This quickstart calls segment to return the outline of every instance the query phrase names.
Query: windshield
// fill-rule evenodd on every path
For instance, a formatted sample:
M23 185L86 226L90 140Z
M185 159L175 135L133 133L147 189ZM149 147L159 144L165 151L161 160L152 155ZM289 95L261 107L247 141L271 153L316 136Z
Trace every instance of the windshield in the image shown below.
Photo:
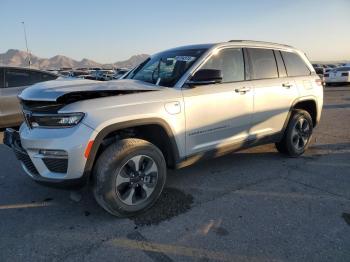
M127 76L126 79L133 79L168 87L173 87L176 83L193 63L207 50L205 49L190 49L188 50L182 50L166 51L155 55L151 57L144 62Z

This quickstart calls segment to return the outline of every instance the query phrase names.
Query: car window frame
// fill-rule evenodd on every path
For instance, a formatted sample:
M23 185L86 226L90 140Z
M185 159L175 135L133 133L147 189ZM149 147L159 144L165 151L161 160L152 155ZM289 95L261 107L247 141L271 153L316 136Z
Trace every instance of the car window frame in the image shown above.
M189 76L187 80L189 80L197 71L201 70L204 65L212 58L212 56L224 50L231 49L240 49L242 50L243 64L244 68L243 69L244 75L244 79L242 80L225 82L221 83L217 83L214 85L220 85L233 83L237 83L247 81L247 69L248 65L247 64L245 51L245 47L241 46L227 46L223 47L220 47L210 51L210 52L203 60L193 72ZM184 83L182 88L186 88Z
M281 55L284 62L288 78L289 77L304 77L312 75L312 71L309 67L305 61L297 52L291 51L281 50ZM305 67L306 67L309 72L309 74L303 75L289 75L288 72L286 61L283 55L283 53L291 53L299 57L299 58L302 62Z
M282 54L280 50L273 50L274 52L275 57L277 66L278 74L278 78L284 78L289 77L287 71L287 70ZM281 76L280 73L280 68L279 64L277 60L276 53L278 53L280 58L281 58L282 64L286 75L285 76Z

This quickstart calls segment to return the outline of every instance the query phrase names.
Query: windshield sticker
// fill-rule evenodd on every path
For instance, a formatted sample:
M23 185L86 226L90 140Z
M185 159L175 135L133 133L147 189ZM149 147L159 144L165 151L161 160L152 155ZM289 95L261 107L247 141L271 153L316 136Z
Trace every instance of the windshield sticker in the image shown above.
M188 56L177 56L176 55L175 60L179 61L190 62L196 59L194 58L196 57Z

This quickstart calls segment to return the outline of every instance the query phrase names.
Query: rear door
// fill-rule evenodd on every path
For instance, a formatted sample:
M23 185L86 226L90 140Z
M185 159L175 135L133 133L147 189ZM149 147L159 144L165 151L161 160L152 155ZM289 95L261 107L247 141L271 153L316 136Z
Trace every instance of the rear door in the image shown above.
M289 112L289 110L293 102L298 96L298 90L293 79L287 76L286 71L280 52L271 49L253 48L248 48L248 55L250 63L250 75L254 89L254 112L252 122L252 127L250 131L250 135L252 139L258 139L267 136L279 133L282 129Z

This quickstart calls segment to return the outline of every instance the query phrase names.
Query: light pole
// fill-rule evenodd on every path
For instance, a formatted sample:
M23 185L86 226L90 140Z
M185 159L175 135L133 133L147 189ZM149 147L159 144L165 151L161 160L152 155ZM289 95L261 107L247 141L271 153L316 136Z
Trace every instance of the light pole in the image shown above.
M22 22L24 33L25 41L27 52L27 54L29 59L28 61L29 67L30 69L31 63L31 55L28 48L27 37L25 25L25 24L22 20L21 24Z

